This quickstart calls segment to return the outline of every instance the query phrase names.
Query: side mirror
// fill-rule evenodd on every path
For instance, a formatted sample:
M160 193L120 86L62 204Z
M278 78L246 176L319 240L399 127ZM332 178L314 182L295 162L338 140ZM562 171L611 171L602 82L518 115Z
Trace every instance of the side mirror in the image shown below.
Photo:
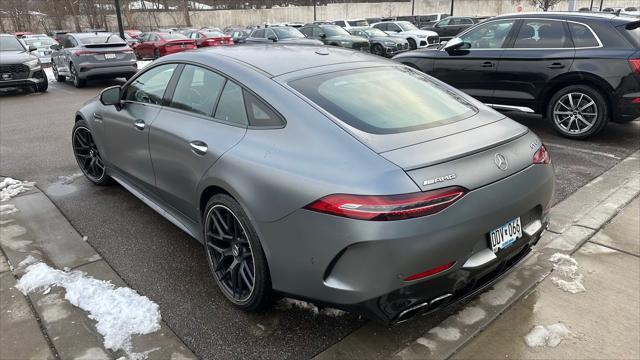
M55 50L56 50L56 51L61 49L60 45L58 44L52 44L54 45L50 45L50 49Z
M274 41L272 42L277 42L277 37L273 36L269 36L268 39L269 40Z
M321 35L320 33L320 38L323 39L324 39L328 36L326 34L322 33Z
M459 38L455 37L451 39L445 44L445 45L443 49L448 52L454 51L463 47L465 43Z
M100 100L102 104L106 106L113 105L119 108L121 101L121 86L113 86L105 89L100 93Z
M36 51L38 49L33 45L29 45L28 50L30 52Z

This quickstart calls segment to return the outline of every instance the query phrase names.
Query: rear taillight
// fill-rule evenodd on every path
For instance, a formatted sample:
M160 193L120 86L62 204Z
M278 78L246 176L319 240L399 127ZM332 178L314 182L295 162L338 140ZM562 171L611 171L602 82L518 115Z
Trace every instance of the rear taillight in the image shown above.
M90 55L96 55L97 53L93 51L79 50L77 51L75 51L74 54L75 56Z
M324 197L308 205L306 209L328 214L355 219L375 221L388 221L409 219L434 214L448 207L464 196L466 189L459 187L451 187L425 192L406 194L381 196L335 194Z
M630 59L629 61L628 59L632 72L633 72L639 75L640 75L640 59Z
M128 54L132 54L135 52L132 50L122 50L124 51L120 51L120 53Z
M415 274L405 278L404 281L413 281L427 277L435 275L444 271L450 268L454 265L454 262L450 262L450 263L439 266L432 269L427 270L420 273Z
M543 144L536 152L533 157L533 164L549 164L550 162L550 156Z

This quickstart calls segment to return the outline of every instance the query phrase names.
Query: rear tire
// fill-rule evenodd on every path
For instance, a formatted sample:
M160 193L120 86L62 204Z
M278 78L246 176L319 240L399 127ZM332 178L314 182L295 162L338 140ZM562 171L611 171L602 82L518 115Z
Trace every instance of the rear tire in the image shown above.
M608 121L609 114L607 101L605 97L599 90L587 85L572 85L561 89L552 96L548 104L546 115L554 128L559 134L565 137L575 139L585 139L595 135L604 129Z
M69 64L69 68L71 75L71 79L73 83L73 85L77 88L83 88L86 84L86 80L82 79L80 79L77 73L77 71L72 63Z
M207 260L212 274L220 290L227 299L240 309L247 311L256 311L269 307L273 301L271 284L267 261L256 232L247 216L239 204L231 196L224 194L216 194L208 202L203 216L204 232L204 244Z
M407 40L409 44L410 49L412 50L416 50L417 48L417 44L415 40L411 38L408 38Z

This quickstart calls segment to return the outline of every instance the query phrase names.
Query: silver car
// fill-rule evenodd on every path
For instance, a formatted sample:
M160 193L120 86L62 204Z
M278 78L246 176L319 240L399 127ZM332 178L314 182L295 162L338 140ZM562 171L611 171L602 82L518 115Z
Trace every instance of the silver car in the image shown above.
M20 40L25 44L28 49L32 46L36 49L30 52L39 58L42 64L47 64L51 63L51 56L52 52L51 45L55 45L59 43L50 37L43 35L36 36L30 35L32 36L26 36Z
M70 33L65 35L59 45L52 45L52 68L57 80L61 82L69 79L77 87L84 87L87 80L99 78L114 78L123 77L128 79L136 73L137 69L136 58L132 49L128 46L126 41L115 34L104 32L97 32L93 33Z
M524 258L543 233L554 188L554 171L541 140L528 129L457 90L409 67L372 55L339 48L261 44L238 47L212 48L166 56L146 67L125 85L108 88L77 112L72 135L73 149L80 169L94 184L105 185L113 179L203 245L213 277L224 295L241 309L254 310L269 306L273 292L363 314L384 323L402 322L421 312L433 311L483 290Z

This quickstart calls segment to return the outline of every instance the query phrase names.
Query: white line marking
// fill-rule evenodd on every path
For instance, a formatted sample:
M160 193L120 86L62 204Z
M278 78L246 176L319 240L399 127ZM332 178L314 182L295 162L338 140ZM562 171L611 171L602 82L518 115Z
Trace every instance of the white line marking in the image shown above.
M604 152L591 150L587 149L577 148L565 145L558 144L545 142L544 144L549 146L558 148L568 150L576 151L590 154L595 155L603 156L619 160L621 159L620 157L613 154L608 153Z

